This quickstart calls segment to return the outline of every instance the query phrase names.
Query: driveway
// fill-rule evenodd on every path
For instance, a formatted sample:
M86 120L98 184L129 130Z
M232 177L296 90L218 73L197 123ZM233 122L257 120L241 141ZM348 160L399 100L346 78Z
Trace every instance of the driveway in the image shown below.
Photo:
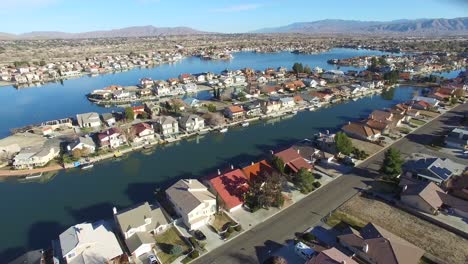
M206 240L201 242L207 243L206 244L205 248L209 251L210 251L220 246L225 243L214 230L213 230L207 225L205 225L198 229L206 235Z

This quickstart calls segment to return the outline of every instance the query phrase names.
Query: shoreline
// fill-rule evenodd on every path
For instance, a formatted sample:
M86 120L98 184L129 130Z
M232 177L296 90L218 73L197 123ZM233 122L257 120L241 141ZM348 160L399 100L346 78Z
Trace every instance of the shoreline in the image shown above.
M307 105L308 106L300 106L270 114L262 115L228 123L221 126L205 128L204 130L180 135L175 138L171 138L159 141L154 141L149 144L151 149L158 145L169 144L191 138L198 135L203 135L211 132L218 133L217 131L222 128L236 127L245 122L262 121L267 121L271 119L284 117L290 115L297 115L293 112L299 112L306 111L311 106ZM65 170L76 168L73 163L67 163L53 167L49 167L27 170L4 170L0 169L0 178L7 177L21 177L29 175L36 172L47 172ZM93 163L103 161L107 161L113 158L119 158L122 156L116 157L115 153L119 152L123 155L139 151L144 150L145 145L132 146L130 144L127 148L113 150L110 152L94 157L89 157L90 162ZM351 98L347 98L335 103L322 103L322 106L313 110L313 111L318 110L323 107L329 107L337 104L344 103L353 99ZM384 90L393 88L393 85L384 89L375 90L372 92L365 95L356 96L358 99L377 94L381 94Z

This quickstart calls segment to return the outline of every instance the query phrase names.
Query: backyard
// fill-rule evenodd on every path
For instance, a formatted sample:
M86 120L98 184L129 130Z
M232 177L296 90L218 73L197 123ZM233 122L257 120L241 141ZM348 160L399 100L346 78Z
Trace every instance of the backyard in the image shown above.
M367 223L372 222L399 236L421 248L433 255L450 263L465 263L468 252L468 241L448 231L385 203L377 200L365 198L361 196L356 196L344 204L333 214L328 219L327 224L338 227L344 222L349 224L358 228Z
M156 244L160 249L157 254L162 263L170 263L177 259L177 258L190 251L190 247L181 236L178 231L174 226L169 229L161 234L155 236Z

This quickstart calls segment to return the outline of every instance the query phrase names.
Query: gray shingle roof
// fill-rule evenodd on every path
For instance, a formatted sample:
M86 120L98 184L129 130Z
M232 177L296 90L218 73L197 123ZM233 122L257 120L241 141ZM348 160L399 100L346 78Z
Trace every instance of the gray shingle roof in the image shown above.
M118 224L124 233L132 228L136 228L146 224L144 219L151 218L151 224L147 228L147 232L157 228L158 226L167 224L171 221L168 218L159 206L151 207L148 202L146 202L126 210L120 213L116 214L115 218L116 217Z

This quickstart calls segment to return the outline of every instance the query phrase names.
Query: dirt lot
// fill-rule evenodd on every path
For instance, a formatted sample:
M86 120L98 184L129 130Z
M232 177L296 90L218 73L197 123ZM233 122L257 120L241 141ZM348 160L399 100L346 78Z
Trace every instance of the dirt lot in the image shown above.
M350 138L352 142L353 146L354 146L359 149L364 151L370 155L372 155L382 149L383 147L380 146L376 144L360 140L352 138Z
M369 199L359 196L355 197L338 209L364 222L372 222L418 246L430 253L450 263L467 263L468 257L468 241L448 231L416 217L380 201Z

